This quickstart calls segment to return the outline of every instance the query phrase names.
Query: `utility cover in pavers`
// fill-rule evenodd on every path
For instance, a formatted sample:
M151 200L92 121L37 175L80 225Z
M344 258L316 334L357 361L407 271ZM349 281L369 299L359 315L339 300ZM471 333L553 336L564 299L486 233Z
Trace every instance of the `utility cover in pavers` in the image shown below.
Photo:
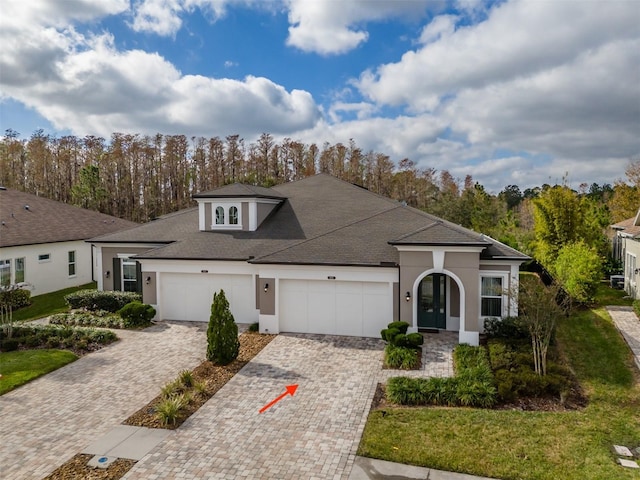
M134 460L140 460L168 436L172 433L170 430L159 429L155 429L125 425L119 425L105 435L94 442L84 449L82 453L88 454L122 458Z

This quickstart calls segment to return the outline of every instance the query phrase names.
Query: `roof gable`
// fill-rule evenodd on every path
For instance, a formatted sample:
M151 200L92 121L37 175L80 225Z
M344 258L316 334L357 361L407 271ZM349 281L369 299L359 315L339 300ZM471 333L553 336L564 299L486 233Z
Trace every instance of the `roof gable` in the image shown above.
M85 240L95 236L120 231L138 226L139 224L108 215L11 189L0 189L0 246L5 247L79 240Z

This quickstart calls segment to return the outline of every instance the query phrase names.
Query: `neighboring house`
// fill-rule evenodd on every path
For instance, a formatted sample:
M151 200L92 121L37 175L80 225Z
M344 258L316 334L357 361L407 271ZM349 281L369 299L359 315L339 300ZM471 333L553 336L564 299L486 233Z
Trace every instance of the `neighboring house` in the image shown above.
M38 295L91 282L94 278L93 248L85 240L93 237L134 227L138 224L15 190L0 187L0 285L4 287L26 281L32 285L32 295Z
M459 332L459 341L477 345L486 318L517 315L517 304L505 292L517 291L519 265L529 257L492 239L323 173L306 179L270 188L233 184L193 196L199 206L170 214L134 229L93 239L99 260L99 289L134 290L142 279L143 300L156 306L159 318L169 320L208 321L213 293L223 288L237 323L260 322L261 333L295 332L375 337L393 320L409 321L412 329L445 329Z
M638 259L640 256L640 208L635 217L629 218L611 226L614 230L615 234L612 240L613 244L613 252L614 258L622 262L623 266L624 284L624 289L629 295L635 299L640 299L640 290L638 287L640 284L640 263Z

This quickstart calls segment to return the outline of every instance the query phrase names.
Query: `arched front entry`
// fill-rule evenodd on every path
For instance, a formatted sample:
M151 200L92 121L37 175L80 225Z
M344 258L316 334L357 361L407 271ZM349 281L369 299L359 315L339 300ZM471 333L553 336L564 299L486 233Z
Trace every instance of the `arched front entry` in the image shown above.
M417 308L418 312L417 320L418 328L427 328L446 329L447 307L447 288L446 275L439 273L433 273L424 277L420 282L418 286L417 297Z
M454 330L458 330L462 340L466 330L465 288L460 278L454 273L446 269L429 269L417 277L413 285L413 328L432 328Z

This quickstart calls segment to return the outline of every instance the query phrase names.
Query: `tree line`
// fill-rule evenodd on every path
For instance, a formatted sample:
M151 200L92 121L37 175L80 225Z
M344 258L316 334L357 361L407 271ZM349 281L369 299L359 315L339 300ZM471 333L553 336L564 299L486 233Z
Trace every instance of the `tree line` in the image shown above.
M379 194L393 198L468 228L487 234L529 254L539 251L542 257L556 254L556 250L547 251L536 242L534 204L557 186L544 185L522 191L517 185L508 185L498 194L491 194L469 175L462 179L455 178L449 171L418 167L412 160L405 158L396 163L385 153L362 150L353 139L346 144L308 144L286 138L278 142L268 133L264 133L254 142L248 143L238 135L206 138L181 135L149 135L113 133L108 141L102 137L51 136L38 129L29 139L21 139L17 132L8 129L0 140L0 185L87 208L134 221L143 222L194 205L191 195L231 183L240 182L268 187L300 179L322 172L330 174ZM609 184L581 185L577 191L562 186L569 197L579 199L579 215L600 231L610 224L634 215L640 205L640 159L630 163L626 173L627 180Z

